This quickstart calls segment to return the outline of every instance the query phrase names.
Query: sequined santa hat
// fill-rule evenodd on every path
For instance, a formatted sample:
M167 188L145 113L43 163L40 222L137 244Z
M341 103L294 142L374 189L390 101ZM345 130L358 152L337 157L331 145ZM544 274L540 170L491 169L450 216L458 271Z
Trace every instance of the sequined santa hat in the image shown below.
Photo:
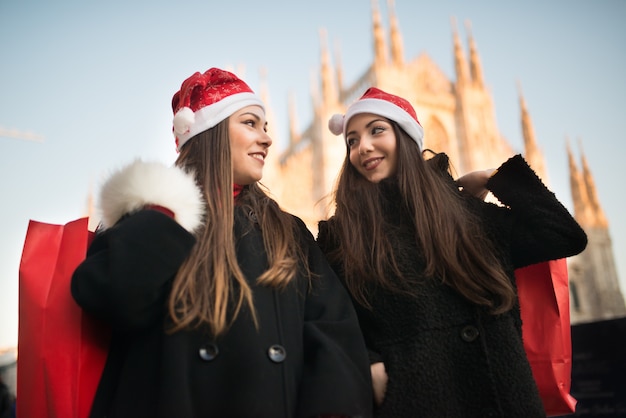
M418 120L415 110L407 100L403 98L383 91L375 87L371 87L356 101L349 106L345 115L337 114L333 115L328 123L329 130L335 135L339 135L343 133L345 140L347 126L351 118L357 114L370 113L382 116L395 122L415 141L421 150L423 149L423 143L424 131Z
M173 124L173 132L176 139L176 145L178 152L188 140L198 134L213 127L239 110L249 105L257 105L265 110L263 102L246 83L230 72L216 68L211 68L204 73L196 72L182 83L180 90L172 98L172 108L174 113Z

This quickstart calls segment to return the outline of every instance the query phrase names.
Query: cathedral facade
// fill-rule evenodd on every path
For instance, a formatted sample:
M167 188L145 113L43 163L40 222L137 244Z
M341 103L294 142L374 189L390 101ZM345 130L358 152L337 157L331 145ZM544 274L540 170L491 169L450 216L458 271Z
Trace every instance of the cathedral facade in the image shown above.
M340 65L333 66L327 46L326 34L322 30L319 83L311 88L313 108L310 124L303 130L299 130L295 116L295 103L290 104L290 124L288 145L278 158L267 162L264 181L283 208L300 216L315 235L318 221L332 215L332 192L346 152L344 141L329 132L327 122L334 113L341 113L369 87L374 86L408 99L414 106L425 133L425 148L447 153L457 176L473 171L497 166L520 151L538 175L548 184L544 157L537 144L530 116L520 90L520 121L524 142L524 151L515 150L499 131L492 97L485 84L481 62L476 43L468 27L467 52L453 23L453 50L456 79L450 80L425 52L408 62L404 59L402 39L392 1L389 1L388 38L377 5L373 1L372 24L374 60L354 82L345 85ZM608 225L599 202L591 173L583 156L582 169L578 168L568 147L574 216L589 235L589 245L583 253L569 260L572 323L587 322L626 315L626 307L619 286Z

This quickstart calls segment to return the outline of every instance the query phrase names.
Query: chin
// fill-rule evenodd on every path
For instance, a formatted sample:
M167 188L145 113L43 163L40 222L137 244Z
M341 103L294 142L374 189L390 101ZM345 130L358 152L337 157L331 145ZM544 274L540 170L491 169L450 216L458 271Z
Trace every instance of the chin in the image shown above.
M235 181L235 183L240 185L243 186L249 185L258 182L262 179L262 176L251 176L249 177L248 177L239 181Z
M384 176L376 175L363 175L364 178L368 181L372 183L378 183L384 179L385 178Z

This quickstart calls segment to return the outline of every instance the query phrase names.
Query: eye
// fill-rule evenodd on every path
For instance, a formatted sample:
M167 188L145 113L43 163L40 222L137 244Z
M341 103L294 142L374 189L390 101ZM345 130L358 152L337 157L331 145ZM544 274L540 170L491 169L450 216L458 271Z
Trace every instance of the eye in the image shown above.
M253 119L247 119L243 121L243 124L245 124L251 127L255 127L256 123L257 122Z
M382 133L387 130L386 129L384 126L380 125L374 125L371 130L371 134L374 135Z
M348 138L347 140L347 144L350 148L354 146L355 145L357 141L356 138Z

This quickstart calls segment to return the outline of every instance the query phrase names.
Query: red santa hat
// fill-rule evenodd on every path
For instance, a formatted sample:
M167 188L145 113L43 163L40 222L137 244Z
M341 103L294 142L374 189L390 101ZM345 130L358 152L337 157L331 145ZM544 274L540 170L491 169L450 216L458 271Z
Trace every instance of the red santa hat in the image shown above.
M333 115L329 121L328 125L331 132L336 135L343 134L345 140L347 126L351 118L357 114L370 113L382 116L395 122L415 141L421 150L423 149L423 143L424 131L418 120L415 110L408 101L403 98L383 91L374 87L370 87L361 97L361 98L349 106L345 115L337 114Z
M201 75L198 71L183 82L179 91L172 98L172 108L174 113L173 124L173 132L176 139L176 144L178 152L189 139L198 134L213 127L239 110L249 105L257 105L265 110L263 102L246 83L230 72L216 68L211 68Z

